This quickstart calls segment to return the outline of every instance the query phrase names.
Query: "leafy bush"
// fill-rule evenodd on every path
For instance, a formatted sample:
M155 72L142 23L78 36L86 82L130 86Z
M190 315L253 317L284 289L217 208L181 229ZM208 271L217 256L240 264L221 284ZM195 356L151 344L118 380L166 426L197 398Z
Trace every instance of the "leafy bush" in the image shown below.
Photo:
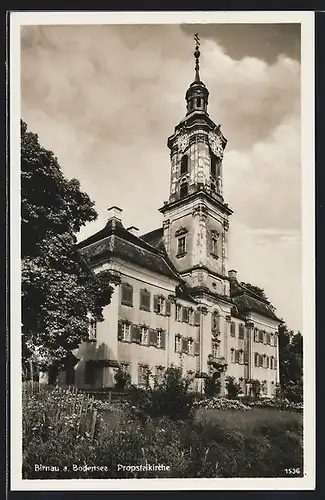
M171 366L165 371L163 379L160 383L156 382L153 388L147 390L134 386L129 389L129 400L132 406L133 414L143 422L147 420L147 417L155 417L166 416L174 420L186 420L193 417L193 406L195 398L195 394L190 390L191 380L189 377L183 377L180 368Z
M210 409L231 410L231 409L236 410L241 410L246 411L251 409L250 406L245 405L241 401L237 400L227 399L229 398L220 397L222 398L215 398L202 400L195 403L196 408Z
M115 386L116 390L120 391L124 391L131 382L131 375L120 368L119 367L116 371L114 376L115 380Z
M228 378L227 376L226 388L228 393L228 397L232 399L235 399L241 392L242 394L242 389L239 383L234 382L234 377L229 376Z
M279 410L302 412L303 410L303 403L294 403L285 398L280 399L276 398L264 398L264 399L252 401L246 403L252 407L267 408L273 408Z

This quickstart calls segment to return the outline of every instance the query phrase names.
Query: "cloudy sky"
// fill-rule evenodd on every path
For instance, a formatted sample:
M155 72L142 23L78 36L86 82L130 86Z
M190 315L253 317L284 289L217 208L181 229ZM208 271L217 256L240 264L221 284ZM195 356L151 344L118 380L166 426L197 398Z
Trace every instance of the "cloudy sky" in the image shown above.
M136 225L142 234L159 226L163 218L157 210L169 196L169 153L166 142L174 127L185 115L185 91L194 78L193 33L199 31L201 39L201 77L210 90L209 114L221 126L228 143L224 160L224 197L234 211L230 229L229 268L237 269L239 279L262 287L290 328L301 329L301 305L300 126L300 26L295 24L249 25L121 25L23 26L21 40L22 116L31 131L38 133L40 142L55 153L66 176L79 178L82 187L95 202L99 218L81 231L80 239L104 227L107 208L114 204L123 208L123 221L126 226Z

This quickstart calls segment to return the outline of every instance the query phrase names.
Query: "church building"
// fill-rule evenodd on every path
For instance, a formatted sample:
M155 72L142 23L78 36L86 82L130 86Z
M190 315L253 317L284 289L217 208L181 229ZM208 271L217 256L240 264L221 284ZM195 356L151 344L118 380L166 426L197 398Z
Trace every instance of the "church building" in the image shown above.
M232 376L241 386L244 394L249 394L254 380L259 380L264 395L273 396L279 379L278 328L281 323L273 307L261 294L239 281L236 270L227 270L229 220L233 212L223 198L223 160L227 143L219 125L215 124L208 112L209 91L200 78L199 63L199 42L196 38L195 59L195 78L186 92L186 114L167 141L170 154L170 196L160 209L163 219L162 226L140 236L136 227L124 227L121 207L110 207L105 227L79 244L80 250L96 272L109 269L114 289L110 304L103 309L104 321L96 324L90 321L90 341L81 345L75 354L79 361L74 367L59 375L60 383L73 383L78 387L113 387L115 383L114 375L118 366L129 373L133 384L144 386L148 370L159 379L163 376L165 369L172 365L181 367L183 374L192 378L193 387L201 391L204 379L217 366L223 365L225 370L221 378L221 394L226 393L226 376Z

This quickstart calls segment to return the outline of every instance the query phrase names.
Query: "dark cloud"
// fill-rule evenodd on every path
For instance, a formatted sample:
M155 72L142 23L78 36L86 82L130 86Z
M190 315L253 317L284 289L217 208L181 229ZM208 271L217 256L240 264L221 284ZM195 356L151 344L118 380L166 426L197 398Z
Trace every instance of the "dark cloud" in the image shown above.
M239 60L248 55L270 63L274 63L279 55L285 55L296 60L300 61L300 51L301 29L300 24L293 23L283 24L248 24L182 24L181 29L189 36L193 36L193 33L198 32L201 38L214 40L217 44L224 48L225 52L234 60Z

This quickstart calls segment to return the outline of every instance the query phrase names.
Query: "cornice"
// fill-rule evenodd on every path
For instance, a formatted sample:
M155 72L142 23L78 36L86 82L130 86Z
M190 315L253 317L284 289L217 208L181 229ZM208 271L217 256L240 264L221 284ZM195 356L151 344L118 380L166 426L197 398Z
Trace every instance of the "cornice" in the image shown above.
M169 210L196 200L197 199L206 200L213 204L221 210L224 214L229 215L233 215L233 210L227 205L229 204L224 203L208 193L207 191L203 190L199 190L194 192L183 198L171 202L167 202L158 210L163 214Z

